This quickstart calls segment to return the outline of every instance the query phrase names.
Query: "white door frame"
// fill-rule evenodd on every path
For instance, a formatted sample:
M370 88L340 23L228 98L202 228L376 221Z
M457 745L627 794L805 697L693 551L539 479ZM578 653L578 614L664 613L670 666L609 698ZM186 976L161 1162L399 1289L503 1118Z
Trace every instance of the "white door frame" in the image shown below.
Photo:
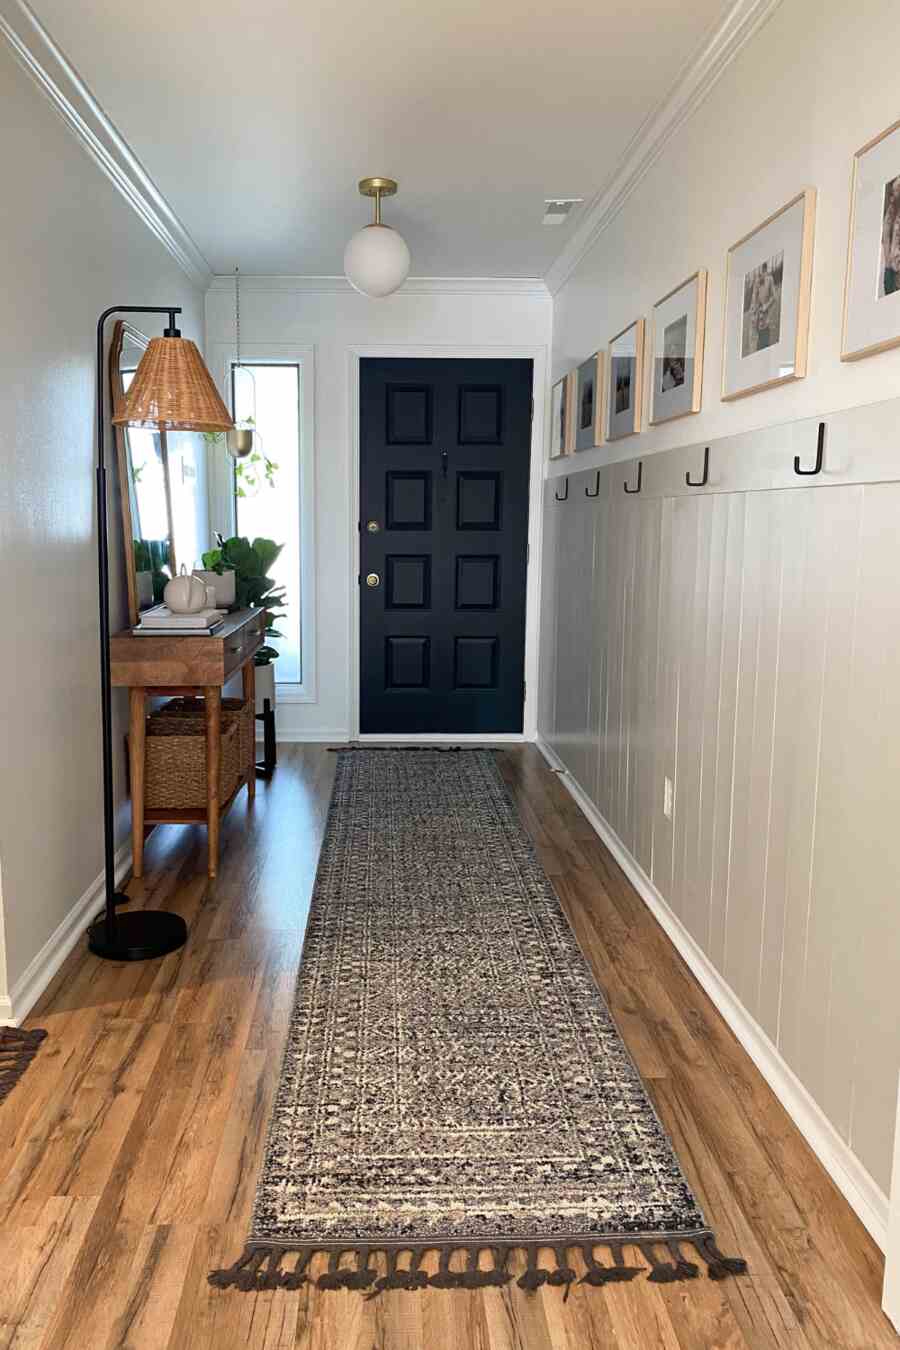
M350 666L347 719L351 739L375 742L517 742L536 739L538 699L540 580L544 462L544 416L548 362L547 346L525 347L472 345L388 344L348 347L348 376L351 460L350 467L351 516L350 521L350 627L349 638ZM528 551L526 574L525 693L522 734L482 735L453 734L409 735L368 735L360 738L360 705L361 656L359 639L360 595L359 469L360 465L359 411L360 360L367 357L383 357L403 359L527 359L533 361L533 415L531 428Z

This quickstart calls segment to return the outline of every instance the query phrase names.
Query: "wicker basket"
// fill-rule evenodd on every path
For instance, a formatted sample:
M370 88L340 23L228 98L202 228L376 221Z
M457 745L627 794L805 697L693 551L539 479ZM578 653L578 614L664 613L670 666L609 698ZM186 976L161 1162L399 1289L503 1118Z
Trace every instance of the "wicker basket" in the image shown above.
M255 710L251 702L238 698L222 698L221 703L221 723L223 731L233 720L238 719L241 760L241 765L249 765L255 758ZM205 736L205 710L203 699L188 697L178 697L170 700L152 714L152 719L159 719L160 726L172 719L177 719L177 730L189 730L189 734ZM171 734L174 729L167 726L167 733Z
M205 809L207 804L205 714L202 701L193 699L173 699L150 715L147 725L145 770L145 808L151 810L178 810ZM255 729L252 706L241 700L222 700L219 800L223 803L229 799L247 772Z

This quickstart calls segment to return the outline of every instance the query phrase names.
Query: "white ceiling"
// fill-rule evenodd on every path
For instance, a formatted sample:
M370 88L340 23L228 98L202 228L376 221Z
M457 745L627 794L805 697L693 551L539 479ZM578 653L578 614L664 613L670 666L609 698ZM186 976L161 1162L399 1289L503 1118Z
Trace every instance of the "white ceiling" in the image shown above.
M593 198L603 189L634 136L731 5L724 0L641 0L629 7L610 0L567 0L541 7L524 0L338 0L328 5L292 0L156 0L146 7L99 0L31 0L32 8L79 71L196 242L213 271L270 274L337 275L347 237L368 220L369 205L355 192L358 177L380 173L400 180L400 196L385 204L385 219L403 231L413 254L413 276L542 277L577 226L583 207L562 227L542 227L543 199L556 195Z

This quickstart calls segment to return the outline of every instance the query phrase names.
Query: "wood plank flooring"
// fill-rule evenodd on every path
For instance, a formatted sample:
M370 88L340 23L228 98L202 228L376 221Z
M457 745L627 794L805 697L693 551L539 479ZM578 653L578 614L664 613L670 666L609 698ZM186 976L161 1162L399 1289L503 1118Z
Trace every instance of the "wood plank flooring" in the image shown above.
M505 749L499 760L529 830L724 1249L745 1256L753 1274L741 1280L659 1286L643 1280L598 1290L575 1286L566 1302L562 1290L428 1291L364 1301L355 1293L219 1291L206 1285L207 1271L234 1259L247 1233L261 1151L276 1080L335 760L322 746L281 747L279 769L249 810L242 796L223 825L221 874L212 882L205 876L205 834L197 827L160 827L148 840L145 877L128 888L136 903L177 909L190 923L190 945L158 963L113 966L76 950L29 1021L51 1032L39 1058L0 1110L0 1350L524 1350L868 1350L900 1344L880 1309L882 1257L558 780L533 747Z

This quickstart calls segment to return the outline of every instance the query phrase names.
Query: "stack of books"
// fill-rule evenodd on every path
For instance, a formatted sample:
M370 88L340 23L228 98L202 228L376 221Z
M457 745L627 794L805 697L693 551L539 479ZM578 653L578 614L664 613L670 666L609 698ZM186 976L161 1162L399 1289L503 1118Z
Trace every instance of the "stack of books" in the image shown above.
M158 605L141 613L140 622L132 631L134 635L164 635L207 636L215 633L222 625L226 611L212 608L206 608L198 612L188 614L171 612L166 605Z

